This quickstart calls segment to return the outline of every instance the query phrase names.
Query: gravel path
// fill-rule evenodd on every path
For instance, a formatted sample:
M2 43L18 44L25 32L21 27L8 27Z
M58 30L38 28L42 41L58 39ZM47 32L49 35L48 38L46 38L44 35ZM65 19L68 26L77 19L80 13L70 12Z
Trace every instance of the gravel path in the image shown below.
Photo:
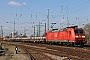
M30 60L26 53L22 50L19 48L18 48L20 52L19 51L17 55L15 52L15 46L14 46L7 44L8 45L4 44L3 43L3 48L8 48L8 51L5 55L1 56L0 55L0 60Z

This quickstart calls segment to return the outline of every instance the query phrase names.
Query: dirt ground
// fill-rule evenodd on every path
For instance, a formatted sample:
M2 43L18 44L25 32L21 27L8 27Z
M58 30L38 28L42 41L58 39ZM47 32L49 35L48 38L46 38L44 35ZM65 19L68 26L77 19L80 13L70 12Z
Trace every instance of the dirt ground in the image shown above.
M0 56L0 60L30 60L28 56L26 54L22 49L18 48L19 51L17 55L15 49L15 46L10 45L6 44L2 44L3 49L4 48L8 48L8 50L6 54L2 56Z
M86 44L90 46L90 40L89 42L88 40Z

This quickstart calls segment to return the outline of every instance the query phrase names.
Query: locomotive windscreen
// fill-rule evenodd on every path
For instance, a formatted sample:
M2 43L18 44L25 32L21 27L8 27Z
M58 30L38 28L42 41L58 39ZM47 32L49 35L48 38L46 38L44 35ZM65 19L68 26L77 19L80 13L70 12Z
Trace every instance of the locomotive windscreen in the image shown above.
M82 30L74 30L75 34L84 34L84 31Z

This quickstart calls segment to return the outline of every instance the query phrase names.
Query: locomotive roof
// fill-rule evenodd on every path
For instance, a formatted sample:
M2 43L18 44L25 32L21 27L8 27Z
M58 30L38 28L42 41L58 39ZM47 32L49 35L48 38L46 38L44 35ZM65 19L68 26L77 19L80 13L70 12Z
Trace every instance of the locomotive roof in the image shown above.
M77 28L79 26L71 26L69 27L65 27L68 28Z
M69 28L77 29L81 29L83 28L78 28L78 26L72 26L68 27L58 30L59 29L54 29L50 30L53 32L58 31L67 31L68 29Z

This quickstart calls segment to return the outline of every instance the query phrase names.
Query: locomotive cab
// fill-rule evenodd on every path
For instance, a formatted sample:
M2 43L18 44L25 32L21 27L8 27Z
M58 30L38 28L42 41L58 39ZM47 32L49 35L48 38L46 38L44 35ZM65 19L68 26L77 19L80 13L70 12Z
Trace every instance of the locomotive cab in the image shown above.
M85 33L83 29L84 28L78 28L78 26L70 26L72 27L67 27L69 32L69 35L68 33L69 40L72 40L72 45L75 45L73 44L83 46L86 42L85 37L86 39Z
M77 44L84 45L86 43L85 38L85 33L83 29L82 28L78 28L74 30L75 36L75 43Z

